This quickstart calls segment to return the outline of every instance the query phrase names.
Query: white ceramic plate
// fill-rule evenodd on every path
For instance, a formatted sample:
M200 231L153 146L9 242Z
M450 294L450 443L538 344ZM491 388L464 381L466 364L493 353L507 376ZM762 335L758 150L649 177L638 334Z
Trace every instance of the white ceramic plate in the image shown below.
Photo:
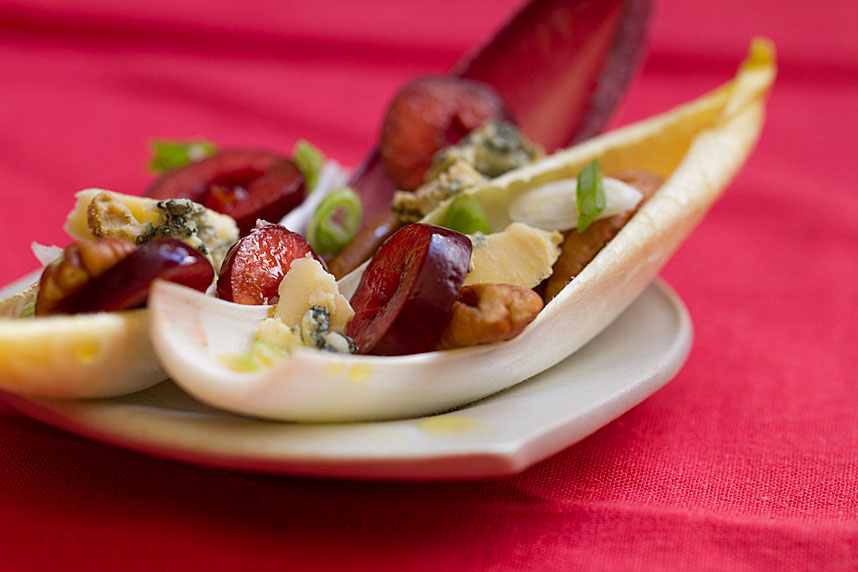
M689 353L692 339L692 324L681 300L664 284L657 280L602 334L553 368L507 390L446 414L396 421L335 424L303 424L270 422L233 415L200 404L170 382L124 397L101 400L68 401L25 398L9 394L0 394L9 404L30 417L92 439L160 457L204 465L257 472L368 479L452 479L512 475L582 439L650 396L677 373Z

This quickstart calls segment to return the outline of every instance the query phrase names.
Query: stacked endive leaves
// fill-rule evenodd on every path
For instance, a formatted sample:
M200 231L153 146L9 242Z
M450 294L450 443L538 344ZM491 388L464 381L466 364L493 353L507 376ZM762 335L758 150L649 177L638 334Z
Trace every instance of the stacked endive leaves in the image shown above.
M492 345L396 357L337 355L301 349L269 369L244 374L228 369L218 358L219 354L250 343L257 323L265 317L264 308L242 309L171 284L157 283L150 298L152 341L160 360L175 382L202 401L227 410L266 418L305 421L334 421L390 418L426 414L456 407L513 385L560 362L604 329L641 293L726 187L750 153L763 127L766 97L775 77L774 50L770 43L757 39L734 80L706 95L669 112L588 141L467 191L483 205L494 228L503 229L508 222L507 207L514 198L540 184L576 176L583 166L598 158L606 172L631 169L649 171L664 177L665 183L602 251L538 316L516 339ZM432 223L443 218L446 202L423 220Z

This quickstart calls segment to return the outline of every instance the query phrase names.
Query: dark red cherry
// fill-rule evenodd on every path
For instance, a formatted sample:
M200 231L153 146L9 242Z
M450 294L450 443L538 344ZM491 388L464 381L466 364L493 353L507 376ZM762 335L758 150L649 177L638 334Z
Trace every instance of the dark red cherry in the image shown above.
M120 311L145 306L150 285L156 278L184 285L204 292L214 280L214 269L209 261L197 250L171 237L162 237L144 243L105 272L92 280L69 303L69 313L83 313Z
M255 225L257 219L277 221L303 201L306 193L302 173L290 159L268 152L251 150L226 151L167 173L151 186L146 194L155 199L186 198L202 204L211 209L231 216L236 220L241 236L246 235Z
M355 314L347 329L347 335L353 338L361 353L381 355L402 355L429 351L436 345L469 267L472 245L466 236L448 229L424 224L412 224L400 229L384 243L369 263L350 302Z
M225 257L217 283L217 293L220 298L241 304L254 305L273 303L277 298L279 285L294 260L301 258L309 254L324 264L302 236L279 225L261 223L231 248Z

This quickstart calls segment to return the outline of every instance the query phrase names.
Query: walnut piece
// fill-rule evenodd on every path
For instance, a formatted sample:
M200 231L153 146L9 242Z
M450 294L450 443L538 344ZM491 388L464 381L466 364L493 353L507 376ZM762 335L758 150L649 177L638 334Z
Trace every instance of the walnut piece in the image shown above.
M514 338L535 318L544 306L541 297L532 290L516 285L483 283L463 287L452 307L450 320L443 331L437 349L449 349L498 342Z
M134 218L130 210L124 203L109 192L101 192L93 198L87 208L87 224L90 234L97 238L103 238L108 237L121 239L136 244L139 238L151 230L151 225L142 224Z
M41 276L38 295L35 306L35 315L45 315L67 313L70 300L82 291L91 280L103 274L120 260L135 250L136 246L129 242L115 238L105 238L97 241L84 240L73 243L66 248L61 259L46 266Z

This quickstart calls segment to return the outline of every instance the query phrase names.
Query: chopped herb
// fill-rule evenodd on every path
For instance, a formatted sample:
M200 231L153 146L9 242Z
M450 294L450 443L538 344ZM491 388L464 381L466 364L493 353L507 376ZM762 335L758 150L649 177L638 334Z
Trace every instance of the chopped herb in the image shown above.
M578 232L583 232L595 220L605 207L606 201L602 178L600 161L593 161L585 166L579 174L577 180L576 198L578 219L577 228Z
M488 221L488 217L486 212L478 200L471 195L463 194L455 197L448 207L440 225L447 228L469 235L478 233L487 234L491 234L492 230Z
M362 214L362 207L360 199L353 190L346 187L334 191L324 198L308 223L306 237L308 242L315 252L319 254L334 254L340 250L353 239L358 229Z
M27 304L22 311L20 317L22 318L31 317L35 315L35 307L37 299L37 293Z
M304 177L306 189L308 193L312 192L316 187L324 159L323 153L316 147L310 143L304 140L299 140L296 144L293 150L293 159Z
M203 159L211 156L218 150L213 143L206 141L172 141L160 140L151 142L151 148L154 156L148 167L154 173L161 174Z

